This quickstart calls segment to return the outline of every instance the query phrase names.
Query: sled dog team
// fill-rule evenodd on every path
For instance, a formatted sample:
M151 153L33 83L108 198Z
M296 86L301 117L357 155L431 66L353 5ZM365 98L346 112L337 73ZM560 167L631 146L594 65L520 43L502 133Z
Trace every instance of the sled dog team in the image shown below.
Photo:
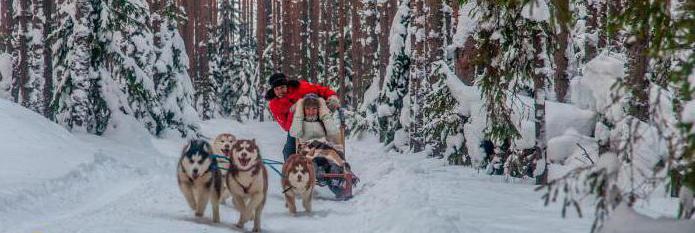
M177 178L179 187L188 204L197 217L202 217L208 203L212 204L213 222L220 223L219 204L231 196L234 207L240 214L236 227L243 229L245 223L254 220L253 232L260 232L261 214L265 204L268 188L268 174L255 139L250 140L238 139L232 134L219 134L212 143L198 139L190 141L183 149L177 168ZM307 146L297 154L293 154L283 165L282 172L282 186L287 208L292 215L296 214L295 196L301 196L302 204L306 212L311 212L311 203L313 190L316 182L316 175L311 158L315 157L317 149Z

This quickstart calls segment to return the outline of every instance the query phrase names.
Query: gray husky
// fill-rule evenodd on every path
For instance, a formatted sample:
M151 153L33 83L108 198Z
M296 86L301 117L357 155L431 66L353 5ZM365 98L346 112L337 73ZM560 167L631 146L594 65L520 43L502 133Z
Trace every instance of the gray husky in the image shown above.
M223 178L217 164L216 160L212 155L212 150L211 146L208 142L201 140L191 140L184 148L177 167L177 175L179 187L191 209L195 211L195 216L202 217L208 202L212 202L213 214L213 222L217 223L220 221L219 210L222 188Z

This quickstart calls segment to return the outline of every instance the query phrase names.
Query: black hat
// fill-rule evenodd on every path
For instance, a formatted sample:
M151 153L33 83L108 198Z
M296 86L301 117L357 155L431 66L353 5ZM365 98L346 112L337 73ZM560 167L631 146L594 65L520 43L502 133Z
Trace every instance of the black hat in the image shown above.
M286 85L289 87L298 87L299 85L299 81L295 80L290 80L282 73L276 73L272 75L271 75L268 80L268 84L270 85L270 89L266 92L265 98L268 100L274 99L276 97L273 89L279 86Z
M285 85L287 85L288 81L288 80L284 74L282 73L276 73L272 75L271 75L268 81L268 83L271 87L270 88L272 89L278 86Z

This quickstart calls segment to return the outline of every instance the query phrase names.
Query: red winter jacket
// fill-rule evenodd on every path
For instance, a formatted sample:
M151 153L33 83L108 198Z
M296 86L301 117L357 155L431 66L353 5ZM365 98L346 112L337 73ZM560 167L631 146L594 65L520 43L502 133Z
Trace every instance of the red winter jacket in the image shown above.
M313 93L318 95L327 100L331 96L336 95L336 92L327 87L322 86L310 83L301 79L299 82L299 86L295 87L288 87L287 95L280 98L277 97L269 101L269 107L271 112L283 130L289 132L291 125L293 116L293 112L290 111L291 106L300 99L304 97L306 94Z

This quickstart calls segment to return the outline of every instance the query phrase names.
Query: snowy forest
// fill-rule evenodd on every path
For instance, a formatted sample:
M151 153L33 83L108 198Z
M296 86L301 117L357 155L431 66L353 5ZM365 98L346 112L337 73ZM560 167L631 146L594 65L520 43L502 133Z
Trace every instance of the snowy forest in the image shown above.
M623 229L629 219L633 220L635 229L649 224L660 232L694 232L695 148L695 1L687 0L253 0L0 0L0 97L38 113L74 133L102 135L134 121L155 137L195 138L202 135L201 121L228 119L243 123L274 121L263 93L269 90L268 79L274 72L336 89L345 110L348 136L352 141L373 135L386 150L427 160L442 160L455 169L469 169L511 181L533 183L538 197L547 205L559 204L562 208L554 214L590 216L591 232L637 232ZM633 206L657 197L677 200L679 208L653 222L611 216L646 215Z

